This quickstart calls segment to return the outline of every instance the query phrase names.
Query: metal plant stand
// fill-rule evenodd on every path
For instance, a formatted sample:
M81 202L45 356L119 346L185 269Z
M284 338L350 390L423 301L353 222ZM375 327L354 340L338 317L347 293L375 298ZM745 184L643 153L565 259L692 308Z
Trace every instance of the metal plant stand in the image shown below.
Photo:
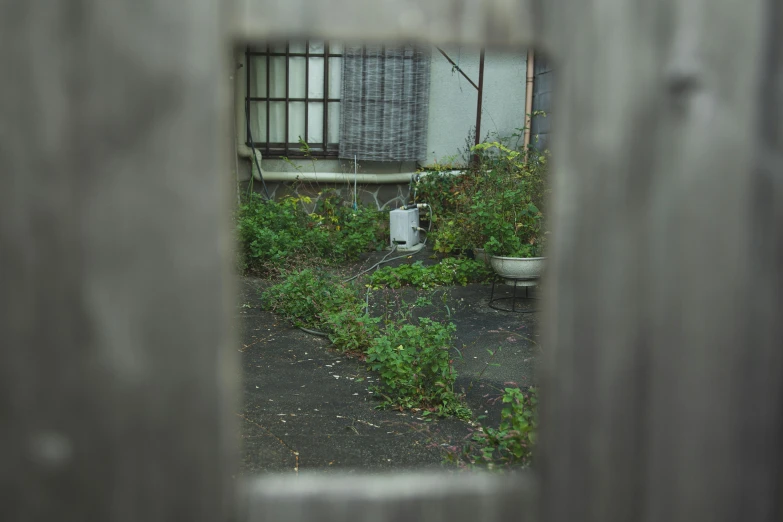
M538 311L522 303L530 303L539 299L530 295L528 290L532 287L537 286L537 280L523 279L514 279L495 275L493 278L491 293L488 305L493 309L506 312L521 313L532 313ZM496 287L499 278L502 284L505 281L513 281L513 289L511 296L495 297ZM511 301L511 307L503 307L496 303ZM524 295L518 295L518 288L524 288Z

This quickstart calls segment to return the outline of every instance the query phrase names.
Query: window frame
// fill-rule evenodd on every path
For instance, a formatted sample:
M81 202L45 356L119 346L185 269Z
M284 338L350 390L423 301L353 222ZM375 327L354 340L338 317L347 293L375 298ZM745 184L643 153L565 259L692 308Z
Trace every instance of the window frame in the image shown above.
M329 59L344 57L342 52L331 52L330 41L323 41L323 53L310 53L310 40L304 40L305 52L290 52L290 41L285 41L285 52L273 51L270 43L265 44L263 51L249 46L245 48L246 86L245 100L246 132L245 142L247 146L261 151L268 157L302 158L306 157L329 158L337 158L339 153L339 141L335 143L329 142L329 103L342 102L341 98L329 98ZM322 141L317 144L318 148L313 149L312 144L308 142L311 147L307 153L300 151L300 142L289 142L290 103L304 102L304 138L306 142L309 131L310 102L319 102L323 104L323 129ZM291 98L290 93L290 57L305 57L305 98ZM272 102L285 102L285 114L284 143L270 142L270 107ZM272 97L270 79L271 57L285 57L285 97ZM253 103L266 103L266 133L265 140L259 141L258 136L254 136L251 144L249 133L251 108ZM324 58L324 97L309 97L310 58ZM266 57L266 83L265 96L251 96L252 61L254 57Z

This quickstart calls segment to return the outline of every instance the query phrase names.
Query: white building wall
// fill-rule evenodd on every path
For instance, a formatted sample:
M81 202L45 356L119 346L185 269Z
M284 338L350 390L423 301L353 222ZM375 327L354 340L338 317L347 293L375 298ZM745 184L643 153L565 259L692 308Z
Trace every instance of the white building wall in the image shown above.
M452 65L433 47L428 130L428 154L426 163L447 162L465 148L465 142L476 121L477 90L456 71L452 71ZM490 133L496 133L501 136L509 136L524 125L524 116L526 77L526 50L508 51L486 50L485 56L481 136L482 140ZM452 46L442 48L477 85L480 53L478 49L469 49Z

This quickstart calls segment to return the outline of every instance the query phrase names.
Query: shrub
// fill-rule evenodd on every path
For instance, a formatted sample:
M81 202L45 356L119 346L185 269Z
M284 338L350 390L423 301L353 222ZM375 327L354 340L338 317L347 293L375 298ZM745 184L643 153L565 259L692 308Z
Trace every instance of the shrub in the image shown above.
M379 248L386 244L385 218L382 212L363 206L353 210L336 196L328 195L321 198L312 213L306 212L305 205L313 202L308 198L285 198L279 201L265 201L256 193L248 195L240 207L237 219L238 237L241 246L242 260L241 267L260 274L279 273L294 266L302 267L339 262L356 258L360 253Z
M470 259L456 258L447 258L435 265L425 267L421 261L410 264L406 264L395 267L384 267L373 273L370 279L370 285L375 288L385 286L392 288L398 288L408 285L424 289L431 288L436 286L465 285L471 282L477 282L485 280L492 272L483 264Z
M432 210L433 222L430 236L435 250L444 253L459 253L466 249L472 248L483 245L483 238L477 236L478 229L473 225L469 212L469 204L475 193L478 173L472 170L468 170L459 176L440 172L430 172L420 178L416 185L416 201L428 202Z
M334 261L342 261L355 258L361 253L379 249L387 244L388 236L388 215L373 208L362 205L354 209L337 195L331 194L320 198L314 212L311 216L317 219L329 232L332 243L329 250L324 256Z
M512 136L482 143L471 147L471 151L479 160L458 177L435 171L424 176L416 183L417 200L430 203L434 215L431 236L436 251L447 253L460 252L468 249L485 248L488 254L527 257L541 255L546 234L543 227L547 191L548 152L518 146L521 132Z
M342 351L363 353L372 343L379 334L378 325L381 319L371 317L363 311L359 314L354 308L329 314L326 320L326 329L330 340L336 348Z
M367 313L364 300L360 299L355 288L341 282L326 274L309 269L290 275L282 282L268 289L262 297L266 308L287 318L296 326L318 329L326 333L338 349L348 352L363 352L371 370L381 373L381 385L372 390L383 399L382 405L404 408L422 407L427 409L427 414L470 416L470 412L463 405L453 390L455 375L450 354L455 326L450 322L440 323L427 318L413 319L412 309L421 304L430 304L425 300L419 300L411 306L402 303L401 312L395 317L387 317L381 329L381 318L374 318Z
M455 327L453 323L440 323L427 318L421 318L415 323L402 324L393 322L387 324L383 334L372 342L367 351L367 362L372 370L379 372L382 384L373 390L383 399L385 406L408 408L420 407L427 410L426 414L435 413L442 416L451 415L467 418L471 415L453 391L456 374L453 369L450 350L452 346Z
M506 405L502 410L499 428L483 427L475 432L470 442L463 448L460 456L450 455L448 460L457 461L462 464L485 466L491 469L500 466L505 467L518 466L525 467L530 465L534 451L538 426L537 407L537 389L531 388L524 392L518 388L505 388L501 401Z
M358 316L363 314L364 304L353 287L339 283L333 276L311 269L306 269L297 273L293 273L280 283L271 287L263 294L262 299L266 309L277 313L289 319L295 326L328 330L333 316L341 312Z
M543 205L546 156L530 150L526 160L523 152L511 149L499 142L488 142L474 146L480 158L479 167L484 173L470 206L469 213L480 234L486 239L484 246L487 254L518 257L534 257L541 254L545 235L543 228L543 214L539 207Z

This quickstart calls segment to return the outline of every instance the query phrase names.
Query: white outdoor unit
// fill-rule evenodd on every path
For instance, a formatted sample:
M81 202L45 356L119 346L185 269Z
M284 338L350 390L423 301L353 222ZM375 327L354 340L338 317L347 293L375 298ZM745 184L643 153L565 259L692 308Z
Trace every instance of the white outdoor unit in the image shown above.
M397 250L408 250L415 249L420 242L419 225L419 208L413 208L411 209L397 209L390 212L390 226L391 242L392 246L397 245Z

